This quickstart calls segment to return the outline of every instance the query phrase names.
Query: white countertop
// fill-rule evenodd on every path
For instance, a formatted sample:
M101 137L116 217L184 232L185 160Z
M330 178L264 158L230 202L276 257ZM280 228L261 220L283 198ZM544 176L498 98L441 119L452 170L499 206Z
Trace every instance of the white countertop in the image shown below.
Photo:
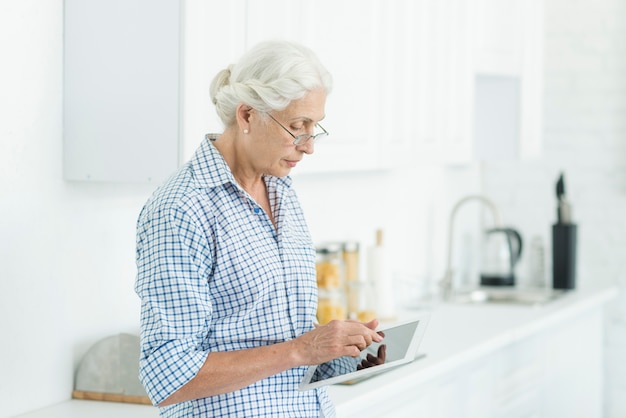
M158 409L150 405L145 405L111 402L73 399L52 406L40 409L14 418L127 418L154 418L159 416Z
M589 310L599 307L617 295L617 287L573 291L557 300L543 306L500 305L496 304L470 305L440 304L431 310L431 318L419 351L426 354L424 358L351 386L334 385L329 388L331 397L337 406L339 414L364 401L373 397L384 399L405 379L413 384L426 382L509 344L555 326ZM158 417L158 410L152 406L81 400L69 400L53 406L18 416L22 418L69 418L73 417L90 418L129 417L138 418ZM414 311L402 313L407 318L422 312Z
M384 399L389 391L393 392L405 379L413 384L418 384L433 379L509 344L555 326L589 310L599 307L617 295L618 291L616 287L572 291L558 299L542 306L532 306L496 304L471 305L467 304L440 304L431 310L431 319L419 350L425 357L352 386L336 385L329 387L330 394L338 409L346 411L373 397ZM412 312L404 312L403 315L410 316Z

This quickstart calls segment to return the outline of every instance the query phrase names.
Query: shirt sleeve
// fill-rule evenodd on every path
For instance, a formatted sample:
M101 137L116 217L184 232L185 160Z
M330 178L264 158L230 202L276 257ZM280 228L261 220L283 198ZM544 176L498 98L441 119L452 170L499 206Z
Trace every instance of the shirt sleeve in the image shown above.
M344 356L318 365L311 378L311 382L316 382L347 374L356 371L360 360L359 357L354 358L350 356Z
M194 220L179 207L154 212L144 209L138 221L136 262L138 270L135 290L141 299L141 348L139 377L155 406L164 400L194 377L205 362L209 348L207 342L212 320L212 308L208 287L208 278L210 274L212 250L206 235Z

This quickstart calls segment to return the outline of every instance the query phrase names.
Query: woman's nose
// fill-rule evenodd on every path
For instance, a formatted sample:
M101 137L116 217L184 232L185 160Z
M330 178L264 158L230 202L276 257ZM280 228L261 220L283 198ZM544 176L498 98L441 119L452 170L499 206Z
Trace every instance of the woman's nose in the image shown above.
M302 144L296 146L296 148L302 151L306 154L313 154L314 152L314 142L311 138L309 140Z

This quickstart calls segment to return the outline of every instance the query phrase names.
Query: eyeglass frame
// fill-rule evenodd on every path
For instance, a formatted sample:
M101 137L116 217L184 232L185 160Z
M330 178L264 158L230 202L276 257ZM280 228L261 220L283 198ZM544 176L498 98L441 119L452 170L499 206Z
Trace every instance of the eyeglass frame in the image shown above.
M329 135L329 133L318 123L315 124L315 126L320 128L323 132L320 132L316 134L304 134L296 136L269 113L266 112L267 115L291 136L294 138L293 145L298 146L306 145L312 137L314 143L319 139L320 139Z

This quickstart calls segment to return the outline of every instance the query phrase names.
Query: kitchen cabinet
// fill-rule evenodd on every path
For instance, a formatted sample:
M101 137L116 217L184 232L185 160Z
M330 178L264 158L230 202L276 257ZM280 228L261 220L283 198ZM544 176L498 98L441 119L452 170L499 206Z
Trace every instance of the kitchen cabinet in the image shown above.
M209 88L213 75L237 59L245 49L245 18L247 1L209 2L198 0L152 2L148 0L122 1L95 1L65 0L64 25L64 177L69 180L136 182L160 182L175 170L181 162L188 160L207 132L219 132L223 129L210 100Z
M335 77L335 88L327 103L328 125L333 134L311 162L311 170L318 171L345 169L349 170L389 168L399 165L409 165L419 161L468 161L471 153L471 89L470 46L467 35L469 18L466 2L455 0L444 2L429 0L420 1L402 0L384 3L379 0L357 1L340 2L324 1L300 1L300 14L293 5L290 16L280 16L263 5L262 9L277 18L268 25L251 26L252 37L261 39L265 36L284 36L301 41L314 49ZM281 23L290 18L300 22L296 30ZM252 1L250 13L258 17L263 10L254 11ZM277 10L289 10L278 5Z
M380 64L382 68L382 102L383 122L382 139L384 143L384 166L392 166L396 164L410 165L416 162L441 163L468 162L471 158L472 97L471 32L469 16L470 3L460 0L426 0L416 1L405 0L384 4L382 40Z
M514 79L519 85L519 97L517 98L518 126L514 157L520 159L529 159L539 156L541 152L543 64L543 0L478 0L472 3L471 25L473 34L472 49L474 72L477 76Z
M180 4L178 0L159 1L139 0L129 2L122 0L98 1L64 0L64 60L63 157L64 178L68 180L159 182L178 166L179 104Z
M598 418L602 416L604 304L616 296L616 288L599 288L576 291L556 301L540 307L440 304L433 309L430 322L420 349L426 356L419 360L352 386L330 386L330 394L336 404L339 417L371 417L382 416L405 417L425 416L435 418L460 417L573 417Z
M184 155L189 156L204 132L220 132L223 128L217 118L208 93L211 78L229 63L234 63L244 51L261 41L273 39L286 39L300 42L312 48L333 74L334 88L327 102L324 124L331 136L317 144L315 158L305 158L298 166L298 173L365 170L380 168L379 118L376 114L379 108L378 69L372 49L379 33L370 29L375 26L379 7L375 1L350 0L339 2L327 0L316 1L270 0L262 2L239 0L232 2L214 4L193 0L186 2L184 102Z
M109 418L113 417L118 418L155 418L159 417L159 412L158 408L148 405L144 405L103 401L81 400L72 399L55 405L20 415L13 418Z
M237 61L246 48L246 0L230 0L226 2L218 2L199 0L185 0L183 11L184 24L183 29L182 73L181 88L183 92L181 114L182 122L181 161L187 161L200 144L206 133L218 133L223 131L223 126L217 115L210 97L210 85L215 75L230 64Z
M523 339L483 356L472 363L451 372L433 382L416 386L415 393L424 393L414 405L403 405L404 409L422 413L430 417L525 417L540 416L553 417L558 416L598 418L602 417L602 349L603 339L599 332L603 327L603 317L600 309L585 316L579 316L556 328Z
M314 158L299 167L298 172L386 169L399 165L409 165L419 161L449 162L468 161L471 157L471 45L469 41L469 6L462 0L437 1L433 0L383 2L379 0L347 0L342 2L301 0L297 1L275 0L261 3L248 2L247 47L259 40L280 37L302 42L314 49L334 76L335 87L327 103L327 126L331 133Z
M343 0L339 2L331 0L303 0L299 1L274 0L261 2L249 1L247 5L247 48L263 40L281 38L300 42L313 49L333 76L334 85L326 103L326 117L322 123L331 135L316 145L315 156L305 158L298 166L297 174L315 172L368 170L381 168L380 152L383 145L381 140L380 67L379 45L382 32L379 16L383 8L382 2L374 0Z
M258 41L280 37L301 42L313 48L335 77L334 90L328 98L324 125L332 135L317 145L316 156L304 159L296 173L375 170L425 163L466 163L475 160L476 136L477 77L510 77L520 86L513 110L518 124L514 145L516 159L537 156L541 148L542 0L480 0L471 3L461 0L397 0L391 3L380 0L284 0L211 2L193 0L152 3L92 2L66 1L66 25L64 169L66 178L113 181L154 181L163 178L181 162L187 160L207 132L220 132L223 128L210 101L209 86L213 76ZM487 123L498 118L486 114ZM111 31L112 26L126 30Z
M383 127L381 131L383 146L383 166L388 167L394 164L435 163L457 164L486 159L527 159L539 156L541 151L542 108L543 0L482 0L470 3L458 0L421 0L415 1L397 1L385 5L382 11L381 67Z

